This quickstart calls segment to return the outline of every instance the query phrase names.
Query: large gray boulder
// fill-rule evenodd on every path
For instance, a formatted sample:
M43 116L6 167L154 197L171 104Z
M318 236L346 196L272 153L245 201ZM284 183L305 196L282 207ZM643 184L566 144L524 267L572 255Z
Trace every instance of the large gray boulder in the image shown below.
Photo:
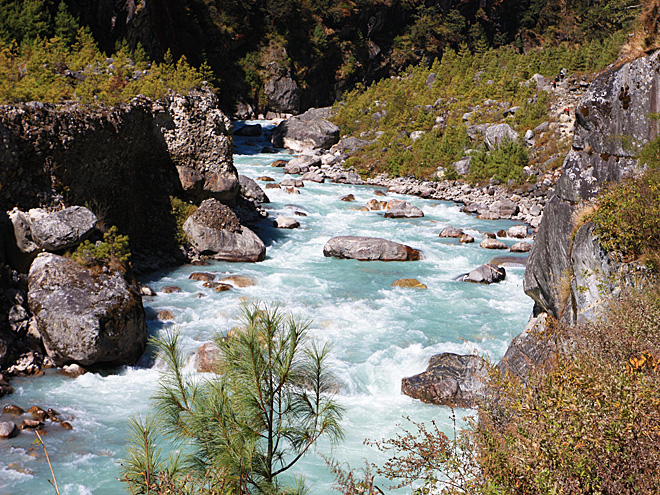
M56 212L51 213L33 221L31 229L32 239L42 248L49 251L56 251L70 248L79 244L89 236L93 231L97 222L96 216L87 208L80 206L72 206Z
M341 236L330 239L325 245L323 251L325 257L333 257L343 259L356 259L362 261L416 261L422 259L422 253L418 250L408 246L391 241L379 238L352 236Z
M428 403L457 407L475 407L485 395L485 386L488 376L488 370L486 362L481 357L470 355L459 355L451 353L442 353L431 357L429 364L425 372L411 377L403 378L401 390L404 394Z
M489 150L497 149L500 145L502 143L506 141L518 141L519 137L515 130L512 129L509 124L497 124L488 127L484 133L484 141Z
M239 179L241 190L241 195L246 198L260 204L265 203L269 203L270 201L268 197L258 183L252 179L248 177L243 175L239 175Z
M208 256L214 259L225 261L244 262L253 262L265 260L266 249L264 244L255 233L246 227L242 226L233 211L218 201L212 199L208 199L203 202L195 213L188 218L184 224L184 231L192 245L201 255Z
M319 157L310 155L300 155L287 162L284 168L284 172L288 174L305 174L309 172L311 167L317 167L321 165L321 161Z
M120 270L107 266L102 270L91 271L71 259L49 253L41 253L31 265L28 280L28 300L30 308L35 316L38 330L48 355L58 366L72 362L87 366L101 364L134 364L146 347L147 333L145 314L137 283Z
M183 190L200 198L213 197L220 200L231 200L238 194L240 188L238 174L233 164L232 127L231 121L219 110L217 97L209 92L194 92L185 96L176 94L166 98L167 109L155 115L155 122L165 141L171 158L175 164Z
M298 116L292 117L280 123L273 133L272 142L275 147L284 147L298 151L302 151L312 149L328 149L339 141L340 128L328 120L332 109L311 109L306 112Z

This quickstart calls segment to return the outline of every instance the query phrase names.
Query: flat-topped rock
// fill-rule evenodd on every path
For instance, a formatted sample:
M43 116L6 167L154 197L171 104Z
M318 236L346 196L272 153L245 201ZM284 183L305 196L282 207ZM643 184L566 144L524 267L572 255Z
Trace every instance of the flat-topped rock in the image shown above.
M507 245L504 243L495 239L489 237L485 239L480 243L480 247L487 249L507 249Z
M384 239L379 238L352 236L341 236L330 239L325 245L323 251L325 257L333 257L343 259L354 259L362 261L416 261L422 259L422 252L409 246Z
M289 217L279 216L274 220L273 224L276 228L285 229L292 229L300 227L300 223L294 219Z

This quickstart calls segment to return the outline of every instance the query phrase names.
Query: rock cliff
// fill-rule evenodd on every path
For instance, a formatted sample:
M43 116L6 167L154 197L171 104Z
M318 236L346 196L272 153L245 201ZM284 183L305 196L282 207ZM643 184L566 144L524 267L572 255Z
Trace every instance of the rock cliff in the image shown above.
M545 207L538 233L528 261L524 282L525 292L535 300L535 314L545 313L569 322L577 321L592 314L600 299L614 288L602 283L617 269L599 246L593 234L593 227L586 225L574 234L574 213L598 194L604 186L640 172L636 157L641 147L657 137L660 131L659 122L650 118L660 110L660 52L627 63L611 66L594 80L588 92L576 109L576 124L572 147L564 162L556 193Z
M217 108L217 100L211 93L201 92L187 96L172 95L157 103L145 98L137 98L127 104L111 108L84 108L76 104L55 106L33 102L25 104L0 106L0 182L3 186L0 195L0 208L7 211L16 206L23 210L42 206L51 207L63 204L87 204L107 225L116 225L121 232L128 234L134 249L173 246L175 223L169 215L170 205L169 196L214 197L221 200L232 200L239 192L238 175L233 165L230 122Z

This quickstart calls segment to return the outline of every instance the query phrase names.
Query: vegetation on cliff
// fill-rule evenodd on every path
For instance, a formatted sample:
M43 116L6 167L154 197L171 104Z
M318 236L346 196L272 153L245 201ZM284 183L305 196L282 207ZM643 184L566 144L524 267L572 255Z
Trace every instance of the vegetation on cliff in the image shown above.
M549 48L524 55L511 48L491 49L474 53L464 44L458 52L449 49L429 67L422 65L415 66L402 76L383 80L368 87L360 85L345 95L336 108L335 122L341 126L343 134L373 141L347 162L366 175L385 172L395 176L412 174L419 178L432 176L438 167L443 167L447 178L457 178L451 164L463 157L470 144L466 126L501 122L510 124L520 136L548 119L551 96L537 88L537 82L530 78L536 73L552 78L563 69L586 77L615 61L626 34L620 32L602 41L596 40L577 49ZM500 180L522 181L522 168L528 163L524 146L512 143L489 155L483 150L472 157L475 165L469 179L475 182L486 181L495 176ZM530 160L532 164L543 164L560 149L561 143L544 143L539 153ZM505 117L505 109L518 108L511 116Z

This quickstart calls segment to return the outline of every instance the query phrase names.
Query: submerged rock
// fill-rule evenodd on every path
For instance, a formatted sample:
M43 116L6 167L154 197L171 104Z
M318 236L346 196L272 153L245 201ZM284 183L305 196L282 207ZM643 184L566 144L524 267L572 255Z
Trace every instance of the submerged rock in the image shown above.
M404 394L428 403L457 407L474 407L484 396L487 377L487 364L481 357L470 355L459 355L451 353L443 353L431 357L429 364L425 372L414 376L402 379L402 385L401 389Z
M184 229L192 245L203 255L217 260L239 262L256 262L265 259L266 249L264 244L255 233L246 227L240 225L238 218L228 207L213 199L206 199L194 214L189 217L184 224Z
M124 273L112 267L106 267L98 273L87 269L68 258L48 253L41 253L30 267L28 300L30 308L36 318L38 330L48 355L57 365L75 362L86 366L97 364L134 364L146 347L147 332L145 314L137 284Z
M416 261L422 259L422 253L418 250L408 246L384 239L368 237L348 236L341 236L330 239L324 246L324 256L329 257L334 257L342 259L354 259L364 261Z
M421 289L427 289L428 287L424 284L418 280L413 278L402 278L404 279L399 279L395 281L390 285L393 287L412 288Z

